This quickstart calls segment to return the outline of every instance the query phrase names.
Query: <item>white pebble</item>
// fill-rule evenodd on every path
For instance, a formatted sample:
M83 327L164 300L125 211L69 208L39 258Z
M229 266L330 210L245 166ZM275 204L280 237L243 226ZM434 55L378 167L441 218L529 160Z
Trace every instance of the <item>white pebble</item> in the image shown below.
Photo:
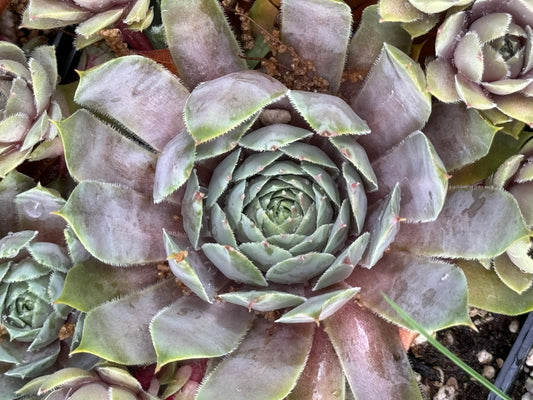
M491 354L485 350L480 350L482 351L478 352L477 357L478 361L482 364L487 364L491 362L493 358L492 354Z
M485 365L482 371L482 375L486 378L489 379L493 379L495 376L496 372L494 367L490 365Z
M520 400L533 400L533 395L531 393L527 392L521 396Z
M525 362L527 366L532 367L533 365L533 347L529 352L528 354Z
M525 388L528 392L533 394L533 378L529 378L531 377L527 378L525 383L524 386Z
M438 391L436 395L433 398L433 400L455 400L456 398L456 390L453 386L443 385Z
M511 321L508 328L510 332L514 333L518 332L519 326L519 321L515 319Z

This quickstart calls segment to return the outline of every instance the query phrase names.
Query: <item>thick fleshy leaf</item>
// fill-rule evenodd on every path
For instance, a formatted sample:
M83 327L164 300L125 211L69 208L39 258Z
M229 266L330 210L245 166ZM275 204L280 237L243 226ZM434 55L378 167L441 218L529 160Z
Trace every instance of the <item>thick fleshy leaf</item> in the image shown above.
M269 281L286 284L302 283L321 273L327 269L335 259L334 255L323 253L308 253L296 256L280 262L272 266L267 272L266 277Z
M339 400L344 400L345 396L345 378L334 349L328 337L322 329L315 329L313 339L313 344L303 372L299 377L297 385L286 398L286 400L318 399Z
M305 129L289 125L277 123L279 124L268 125L247 134L240 140L239 144L246 148L257 151L274 151L291 143L305 139L313 135L314 133Z
M329 138L330 141L337 149L357 170L364 179L366 185L369 192L375 191L378 187L378 181L370 163L364 148L359 144L353 136L349 136L340 136Z
M153 192L154 201L158 203L162 201L173 192L178 189L186 182L190 175L193 168L195 156L195 146L194 142L186 130L184 129L166 144L158 158L155 173Z
M134 191L106 183L84 181L78 185L63 208L57 213L68 221L85 247L98 259L111 264L137 264L165 260L166 255L161 237L161 232L164 227L170 232L176 232L177 228L174 216L176 211L174 205L166 203L154 205L151 200Z
M209 208L213 206L228 186L229 182L233 179L233 173L239 159L241 153L241 149L236 149L222 160L214 169L208 187L208 195L206 201L206 206Z
M32 82L36 111L37 114L41 114L48 106L51 97L55 89L57 81L57 68L55 50L53 46L38 46L33 50L28 64L32 78Z
M54 243L44 242L34 242L27 246L27 248L34 260L54 271L58 271L66 273L72 265L72 263L67 253L67 250L60 246Z
M342 170L344 179L346 183L347 193L356 227L356 232L360 233L363 228L367 211L367 198L365 189L362 181L355 169L349 163L343 163Z
M352 20L350 7L343 2L335 0L294 0L281 3L281 35L283 43L294 48L303 59L311 60L317 71L318 75L326 79L329 83L330 92L336 93L339 87L344 67ZM310 25L316 29L309 29ZM307 33L302 36L302 32Z
M328 196L331 201L340 207L341 203L338 188L332 177L326 171L319 167L313 164L306 162L302 162L301 166L304 171L315 180L315 181L324 191Z
M328 335L339 358L345 375L355 398L368 399L422 400L422 398L413 372L401 343L395 326L388 323L368 310L359 306L352 302L348 304L332 316L324 321L325 330Z
M319 290L326 287L344 280L351 274L355 267L359 262L365 250L369 240L369 233L367 232L361 235L343 251L325 272L320 277L313 288L313 290Z
M0 239L0 259L5 258L12 258L16 257L20 250L21 250L31 242L36 236L38 232L36 231L22 231L18 232L12 233Z
M298 378L303 369L312 344L313 328L312 324L286 325L273 325L262 318L256 320L253 327L236 350L221 362L202 384L196 398L198 400L209 400L218 398L222 392L226 398L234 400L263 400L284 399L295 385Z
M304 323L313 322L318 323L335 313L347 303L359 292L360 288L356 287L347 289L339 290L320 295L310 298L305 302L286 313L275 322L292 323Z
M498 129L481 117L477 110L465 108L462 104L446 104L438 102L433 105L433 111L423 131L430 140L445 166L447 171L451 171L456 170L466 165L473 163L487 154L493 139Z
M508 193L500 190L488 188L450 188L444 207L435 221L417 224L402 224L394 245L398 248L407 250L422 255L455 258L491 258L500 254L512 243L529 234L515 199Z
M86 312L105 302L127 295L142 288L156 283L158 279L155 267L145 266L135 266L127 268L119 268L110 266L102 263L94 259L90 259L75 265L67 274L63 290L56 302L69 305L81 311Z
M76 33L88 39L92 36L97 34L101 30L113 24L119 20L124 11L124 8L118 8L116 9L112 9L94 14L94 15L82 22L76 27Z
M201 192L195 169L193 170L188 180L183 200L181 212L183 222L183 226L186 233L193 248L198 249L199 243L200 233L202 225L203 209L203 201L204 193Z
M505 253L493 259L494 270L500 279L511 289L519 294L521 294L531 286L533 282L533 275L530 273L526 273L517 268Z
M239 250L245 254L248 258L258 264L260 269L265 270L270 266L292 257L292 255L289 251L265 241L260 242L255 242L243 243L239 246Z
M284 96L288 89L278 81L267 75L254 71L244 71L229 74L217 79L204 83L196 88L188 98L185 108L185 122L192 137L196 140L197 144L213 139L229 131L251 117L263 108Z
M246 307L250 310L254 310L262 312L272 311L277 309L296 306L302 304L306 299L305 297L299 296L284 292L274 291L249 291L245 292L238 291L234 292L230 292L219 295L224 301Z
M321 93L307 92L295 90L291 90L288 94L289 99L293 105L311 127L319 134L325 136L333 136L343 134L368 134L370 130L365 121L360 118L347 103L338 97Z
M453 60L459 74L461 74L468 79L476 83L480 83L483 73L484 66L483 61L482 46L478 35L473 31L468 31L459 41L456 46Z
M201 82L211 80L230 73L245 70L246 66L245 60L238 57L241 53L239 46L231 30L219 4L217 0L163 0L161 6L161 14L165 28L166 37L170 52L179 74L184 80L189 88L193 88Z
M184 128L183 117L183 108L189 92L184 88L176 77L159 64L148 58L134 55L117 58L80 74L80 82L75 95L75 101L83 106L110 117L118 122L158 151L162 150L166 143ZM131 112L138 109L140 112ZM165 118L160 117L164 114Z
M250 327L255 316L244 308L231 304L220 302L209 304L196 297L182 297L174 303L157 314L151 323L150 329L157 356L157 362L158 368L171 362L180 360L223 356L234 350Z
M384 299L382 292L391 299L428 331L434 331L458 324L470 325L467 307L467 291L466 280L461 270L453 265L421 258L408 253L398 252L388 252L370 269L360 269L349 278L347 283L361 287L361 302L375 312L396 324L403 325L403 321Z
M235 281L258 286L267 286L267 283L261 272L247 257L237 250L229 246L225 246L214 243L207 243L202 246L202 250L212 263L227 277Z
M461 100L465 103L468 108L474 108L482 110L486 110L494 108L496 105L493 101L485 92L480 85L474 82L467 79L461 75L455 75L455 86L458 94Z
M260 173L264 169L275 161L283 155L283 153L277 151L275 152L269 152L255 153L245 158L243 161L235 171L232 177L233 180L236 181L248 178L254 175ZM253 193L253 188L251 189L252 193Z
M305 161L337 170L337 168L335 164L329 157L326 153L316 146L301 142L295 142L284 147L280 149L281 152L292 158L297 159L301 161Z
M16 171L13 171L0 181L0 204L13 204L14 199L18 194L30 189L34 184L32 179ZM12 207L0 207L0 220L3 222L0 225L0 239L10 232L13 232L17 226L18 218L17 213L14 213Z
M380 55L366 79L363 87L357 96L350 102L356 113L366 121L372 133L357 138L365 149L370 160L375 159L400 142L411 133L422 127L429 117L431 110L431 102L430 97L426 90L426 85L424 75L419 65L399 50L385 43ZM389 123L394 120L394 124Z
M495 271L489 271L476 261L471 261L459 260L455 263L464 271L468 284L468 299L469 305L493 312L509 315L519 315L533 310L533 288L530 288L523 293L519 294L507 286L498 276Z
M41 393L45 393L50 391L63 385L73 385L90 381L95 380L95 375L90 372L80 368L71 367L67 367L55 372L55 373L42 377L44 378L40 386L39 391Z
M52 214L65 205L65 201L55 190L44 188L39 185L31 189L17 195L15 202L16 209L18 216L18 226L20 230L34 230L39 231L35 240L50 242L63 245L64 241L63 232L66 226L65 221L58 216Z
M408 220L417 222L434 220L442 208L446 194L448 178L445 167L430 142L422 132L418 131L409 136L390 152L374 162L372 167L379 179L379 189L375 192L369 194L369 202L373 202L383 197L391 191L398 182L400 186L402 195L400 205L400 216Z
M147 288L141 291L101 305L91 310L85 319L82 340L80 344L72 353L91 353L107 360L127 365L149 364L156 361L156 354L150 337L149 324L157 312L179 297L180 293L173 279L170 279Z
M174 275L184 284L199 297L203 300L211 303L218 288L218 284L215 278L215 271L198 253L194 252L189 253L184 249L189 246L179 245L174 238L169 235L163 230L163 237L168 258L169 267Z
M384 252L394 240L400 228L400 219L399 215L401 196L399 184L396 184L393 190L378 206L369 216L366 221L366 225L367 229L370 233L370 243L361 262L366 268L371 268L382 256Z
M68 118L58 122L58 126L65 151L65 157L70 174L78 181L95 180L124 185L148 195L152 193L154 169L156 161L156 155L123 136L111 126L103 122L87 111L80 109Z
M533 97L526 97L516 93L504 96L493 96L493 98L499 110L500 110L511 117L523 122L533 127Z
M446 60L438 58L426 64L426 74L428 91L434 96L441 101L447 103L457 102L461 100L456 88L455 81L455 71L451 64ZM436 113L433 112L432 115Z

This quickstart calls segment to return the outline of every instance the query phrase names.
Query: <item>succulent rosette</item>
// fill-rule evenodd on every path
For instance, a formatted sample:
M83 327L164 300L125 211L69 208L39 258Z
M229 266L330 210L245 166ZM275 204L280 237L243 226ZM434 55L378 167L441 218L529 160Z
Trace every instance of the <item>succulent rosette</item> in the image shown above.
M441 15L451 9L459 9L471 4L473 0L412 0L381 0L378 2L380 15L383 21L392 22L401 22L404 29L410 33L414 37L420 36L430 31L438 22Z
M49 119L59 120L67 114L63 97L56 89L58 77L55 51L53 46L40 46L33 49L29 55L12 43L0 41L0 177L4 176L10 171L27 159L36 160L56 156L62 152L60 140L57 136L57 130Z
M101 39L99 32L103 29L111 27L118 22L123 22L130 30L143 30L151 24L154 15L149 0L105 0L101 1L87 0L30 0L28 6L23 15L22 25L27 28L36 29L52 29L76 24L76 32L78 36L76 43L76 48L81 48Z
M381 296L384 292L430 331L456 324L468 324L466 276L449 259L493 258L530 233L511 194L491 188L448 187L448 170L470 163L486 154L495 130L467 110L455 109L458 130L453 144L436 149L421 129L427 128L437 138L441 125L432 112L422 70L406 54L378 38L401 30L399 24L378 27L376 6L369 9L357 33L350 42L351 11L342 1L282 1L281 41L315 66L317 73L329 82L330 94L293 90L261 71L248 71L218 1L163 1L163 21L170 49L183 82L157 64L139 56L121 57L82 73L75 100L83 108L58 124L70 173L79 183L60 212L93 257L117 267L106 267L106 275L78 265L70 269L60 301L87 312L81 344L74 352L87 352L124 365L157 364L158 368L177 361L201 358L212 359L195 398L270 399L345 398L346 382L356 398L416 399L421 397L396 329L404 323ZM132 281L166 261L176 279L165 279L114 298L110 291L121 281ZM376 60L362 86L356 90L341 81L346 58L348 69L369 55ZM365 30L379 32L371 40L361 36ZM473 140L468 133L474 125L481 134ZM365 41L366 55L358 52L360 42ZM317 32L308 29L311 23L322 28ZM341 88L347 102L335 95Z
M92 399L111 400L115 399L134 400L154 400L159 398L143 390L140 383L130 374L126 368L108 363L100 363L91 370L87 370L79 368L65 368L51 374L41 376L33 380L20 389L17 394L34 398L43 398L50 399L54 398L67 400L74 399Z
M443 102L463 102L469 107L490 112L491 118L496 118L493 114L510 117L531 125L533 121L531 94L533 90L533 65L532 44L533 6L530 1L518 0L499 2L482 0L474 2L468 9L450 14L439 28L436 39L435 48L436 59L427 64L427 74L428 88L433 95Z

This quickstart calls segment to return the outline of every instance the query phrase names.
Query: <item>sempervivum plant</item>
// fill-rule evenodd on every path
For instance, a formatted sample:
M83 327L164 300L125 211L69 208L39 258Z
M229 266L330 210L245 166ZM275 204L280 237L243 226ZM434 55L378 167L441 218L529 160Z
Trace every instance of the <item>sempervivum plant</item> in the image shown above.
M471 4L473 0L413 0L379 0L379 10L383 21L396 22L401 22L404 28L414 37L422 35L431 30L439 21L440 14L454 8L460 8Z
M462 101L469 107L507 116L531 125L533 121L533 101L531 97L533 92L533 55L532 51L533 21L533 6L530 1L516 0L501 2L477 0L467 9L450 15L438 29L435 47L436 59L428 63L427 68L428 87L431 93L440 100L446 102Z
M37 160L62 154L61 142L57 136L57 129L50 123L50 119L58 120L65 116L66 110L63 98L56 88L58 78L55 51L52 46L41 46L34 48L28 55L15 45L8 42L0 42L0 177L4 176L10 171L27 159Z
M49 375L43 375L33 380L18 391L19 395L29 396L33 398L60 399L64 400L85 399L114 400L118 399L125 400L154 400L159 399L143 390L140 383L128 372L126 368L108 363L100 363L91 370L76 368L66 368Z
M22 385L20 378L34 377L51 370L60 354L62 340L69 336L65 330L69 322L73 322L70 307L54 303L61 293L66 273L72 265L63 234L65 223L59 216L49 214L64 205L64 199L53 190L34 185L31 179L17 172L12 172L0 182L0 216L2 223L0 230L0 326L4 334L0 345L0 361L11 365L0 380L0 396L7 399L12 398L14 390Z
M84 47L91 43L100 40L99 32L103 29L108 28L118 22L124 23L131 30L142 30L148 27L153 19L153 11L148 0L103 0L99 1L89 0L30 0L27 8L23 15L22 26L33 29L50 29L72 25L77 25L76 32L79 36L75 45L79 48Z
M350 43L351 10L342 1L293 0L282 3L281 39L294 58L302 57L315 68L295 72L315 83L314 72L327 80L330 94L290 89L269 75L247 69L217 1L163 1L163 22L177 69L189 91L171 74L153 62L135 55L116 59L83 73L74 99L84 108L59 124L67 165L78 185L60 212L93 256L117 267L103 275L81 265L70 269L60 301L88 312L78 352L89 352L114 362L130 365L156 363L158 368L176 361L201 358L213 359L195 398L270 399L345 398L345 380L356 398L416 399L421 397L395 327L403 322L381 297L383 291L430 331L456 324L468 324L465 274L453 264L436 259L493 258L529 234L513 196L492 188L448 187L447 170L470 163L485 153L495 131L478 117L460 108L454 111L458 129L454 142L436 149L422 131L432 111L421 68L397 48L361 37L360 30ZM362 86L354 92L347 83L343 90L347 102L337 97L347 53L349 68L359 55L361 41L379 55ZM165 259L178 280L166 279L115 299L109 294L120 281L132 281L156 262L163 273ZM431 117L428 128L438 137L439 117ZM398 32L399 27L389 25L376 31ZM281 57L279 63L290 70L292 64ZM480 137L470 138L473 125ZM321 26L320 31L308 30L310 25Z

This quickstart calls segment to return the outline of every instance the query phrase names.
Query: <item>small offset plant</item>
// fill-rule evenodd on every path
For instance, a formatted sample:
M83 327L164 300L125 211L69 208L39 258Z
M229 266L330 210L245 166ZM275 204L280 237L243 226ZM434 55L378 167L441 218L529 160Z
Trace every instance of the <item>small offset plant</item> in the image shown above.
M77 186L49 218L63 218L84 254L72 258L61 291L52 307L68 306L87 316L76 326L83 335L70 354L91 354L111 363L64 369L35 378L17 393L41 398L121 396L133 399L153 398L159 387L143 387L124 368L155 364L155 373L165 377L159 395L191 399L281 399L346 398L421 399L421 395L401 342L399 330L412 328L382 296L382 292L424 328L431 332L458 324L471 325L466 305L515 314L532 310L530 256L529 145L520 153L498 154L504 164L477 181L465 178L465 171L492 155L495 137L512 133L499 125L512 119L522 131L526 118L497 118L460 103L432 101L423 67L409 56L413 47L404 21L379 23L387 2L366 8L353 36L351 9L340 0L282 0L279 27L257 28L273 53L261 62L262 67L251 71L224 13L235 12L246 25L255 21L231 2L211 0L161 1L161 18L179 78L158 64L142 56L123 56L82 72L74 99L79 108L69 117L53 121L61 139L66 165ZM473 16L469 1L429 9L429 2L410 2L423 12ZM463 177L459 185L454 183L455 174ZM484 296L492 288L498 296ZM195 362L203 366L190 372Z
M61 141L57 135L57 130L50 120L59 120L69 114L63 96L56 88L58 77L55 52L53 46L38 46L31 51L29 55L12 43L6 42L0 42L0 178L4 176L27 159L34 161L56 156L62 153Z

